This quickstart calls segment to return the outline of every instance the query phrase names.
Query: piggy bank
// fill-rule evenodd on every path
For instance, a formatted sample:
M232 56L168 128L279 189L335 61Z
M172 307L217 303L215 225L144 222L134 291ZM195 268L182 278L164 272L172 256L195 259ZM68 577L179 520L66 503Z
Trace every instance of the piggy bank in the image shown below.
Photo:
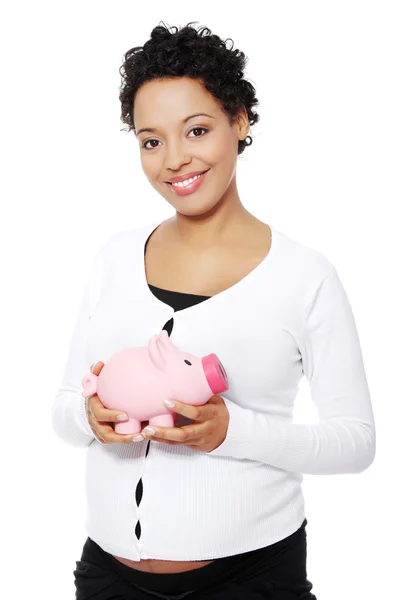
M212 395L222 393L228 389L228 379L223 365L215 354L209 354L200 358L190 353L179 351L172 343L167 332L163 329L159 334L153 335L149 341L148 346L127 348L113 355L103 367L98 376L92 373L85 375L82 381L83 391L82 395L86 398L96 393L105 407L125 412L130 419L114 425L115 431L120 434L132 434L140 432L142 428L142 421L149 421L149 425L165 427L174 427L174 416L163 403L165 399L175 399L183 403L197 406L205 404Z

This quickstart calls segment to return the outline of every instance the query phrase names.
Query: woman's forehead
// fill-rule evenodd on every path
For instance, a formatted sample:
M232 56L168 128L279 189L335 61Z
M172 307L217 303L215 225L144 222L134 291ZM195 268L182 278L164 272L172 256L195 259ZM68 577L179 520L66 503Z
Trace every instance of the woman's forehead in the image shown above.
M191 80L187 78L178 78L175 80L153 80L144 84L139 89L136 94L134 102L135 118L142 120L142 116L152 115L156 112L161 115L168 116L169 120L181 123L191 115L203 113L215 118L217 116L216 111L216 102L212 95L196 80ZM144 127L151 126L151 124L143 123Z

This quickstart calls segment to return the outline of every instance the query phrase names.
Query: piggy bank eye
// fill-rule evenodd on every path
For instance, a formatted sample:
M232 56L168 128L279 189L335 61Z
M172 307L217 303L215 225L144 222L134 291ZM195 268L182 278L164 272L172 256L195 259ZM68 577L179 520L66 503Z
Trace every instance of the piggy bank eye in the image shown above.
M189 365L192 366L192 363L189 361L185 359L184 362Z

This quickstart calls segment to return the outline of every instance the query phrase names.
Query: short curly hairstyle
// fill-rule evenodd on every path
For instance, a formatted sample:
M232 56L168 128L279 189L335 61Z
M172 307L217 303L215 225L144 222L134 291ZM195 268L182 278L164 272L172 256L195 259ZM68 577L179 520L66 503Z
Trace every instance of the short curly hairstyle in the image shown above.
M218 102L227 115L232 125L240 110L245 106L250 126L259 121L259 116L254 110L254 106L259 104L253 85L242 77L247 60L246 56L238 49L232 50L233 40L229 37L225 42L206 27L195 29L191 25L197 21L190 22L179 30L175 26L170 28L162 24L153 28L150 39L142 46L133 47L124 54L123 63L120 68L121 82L119 99L121 103L121 121L129 126L127 131L135 130L133 115L135 94L144 83L154 79L170 79L176 77L186 77L199 80ZM245 140L238 140L238 156L242 153L246 147L252 144L252 138L248 135ZM227 48L226 43L229 39L232 43L232 48Z

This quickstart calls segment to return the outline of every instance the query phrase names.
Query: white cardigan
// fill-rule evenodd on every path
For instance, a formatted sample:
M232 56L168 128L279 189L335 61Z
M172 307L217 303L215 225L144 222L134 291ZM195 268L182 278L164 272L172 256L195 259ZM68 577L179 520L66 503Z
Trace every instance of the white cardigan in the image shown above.
M149 558L180 561L209 560L246 552L272 544L297 531L306 516L301 484L304 474L338 474L363 472L375 458L375 424L356 325L350 304L335 267L322 253L299 243L272 227L272 245L267 257L237 284L200 303L176 312L152 293L147 285L144 261L144 245L151 232L161 223L155 221L149 225L113 233L98 251L89 276L73 335L62 381L54 400L51 413L54 430L66 443L86 448L86 533L107 552L136 561ZM211 453L146 440L129 444L101 444L95 439L87 421L81 382L93 363L106 360L127 346L142 346L173 317L171 340L177 348L200 356L216 352L228 374L230 389L222 395L231 416L225 441ZM293 424L293 406L302 376L309 382L311 396L317 407L319 423ZM142 477L143 495L138 507L134 491ZM134 532L140 520L140 540Z

